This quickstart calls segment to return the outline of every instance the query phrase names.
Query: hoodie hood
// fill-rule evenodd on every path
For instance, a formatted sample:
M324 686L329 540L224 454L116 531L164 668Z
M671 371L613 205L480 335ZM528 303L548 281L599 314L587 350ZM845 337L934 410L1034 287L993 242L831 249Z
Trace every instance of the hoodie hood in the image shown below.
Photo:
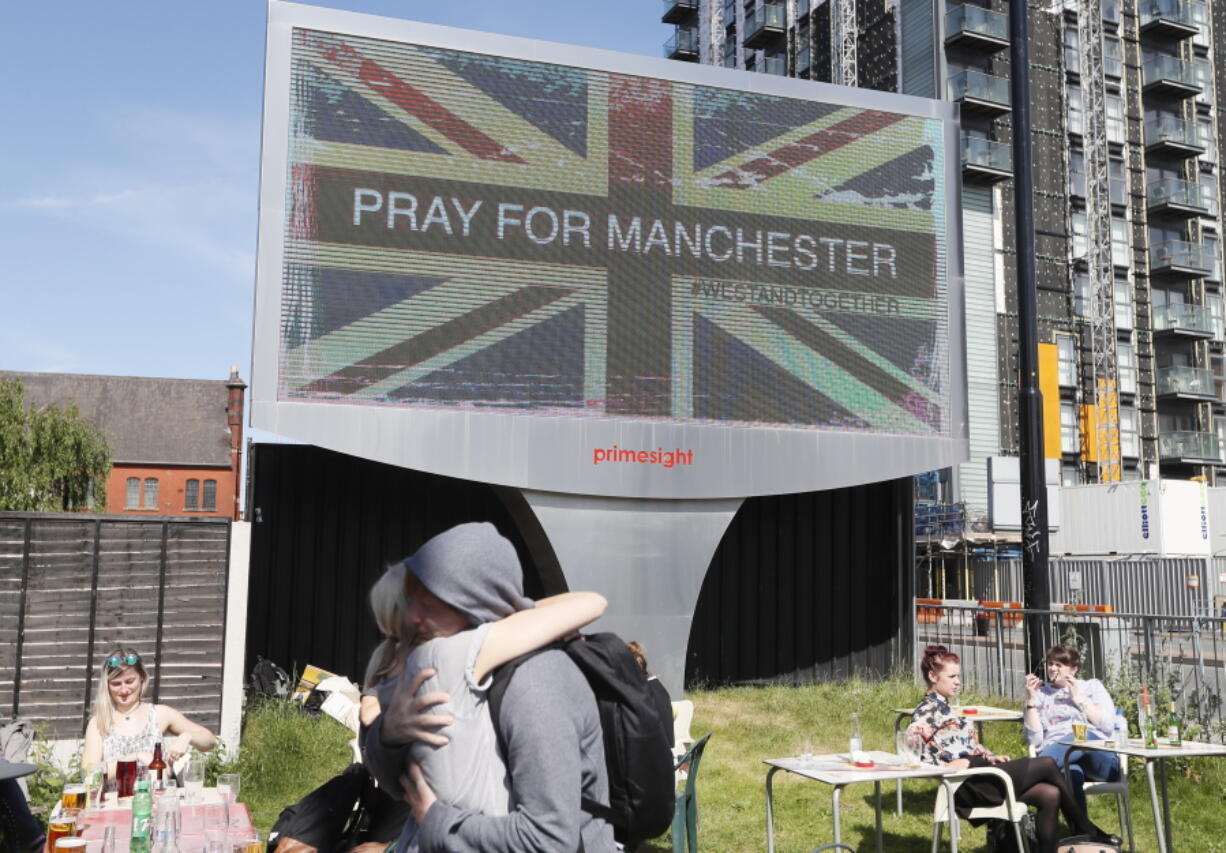
M405 565L431 593L466 616L470 625L475 626L502 618L514 612L534 607L533 602L524 596L522 569L514 546L488 522L474 522L458 525L433 537L403 561Z

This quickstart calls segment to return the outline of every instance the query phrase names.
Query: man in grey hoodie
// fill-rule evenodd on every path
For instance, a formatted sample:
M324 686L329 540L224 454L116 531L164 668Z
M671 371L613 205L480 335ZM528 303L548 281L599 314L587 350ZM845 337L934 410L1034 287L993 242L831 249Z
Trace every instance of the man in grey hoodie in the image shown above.
M431 706L450 700L444 692L415 696L421 677L399 686L391 703L370 728L366 743L366 763L382 787L394 797L407 796L419 828L413 841L422 853L479 851L535 853L541 851L600 853L616 850L611 825L582 811L581 798L608 803L608 785L600 723L595 699L582 674L564 652L550 649L520 665L505 694L497 726L505 743L510 805L509 815L497 816L475 814L437 800L415 765L410 773L407 793L401 784L412 740L441 743L436 727L452 723L450 716L427 713ZM489 523L466 523L437 535L406 560L406 586L418 592L408 619L422 641L447 636L533 606L522 593L522 571L514 547Z

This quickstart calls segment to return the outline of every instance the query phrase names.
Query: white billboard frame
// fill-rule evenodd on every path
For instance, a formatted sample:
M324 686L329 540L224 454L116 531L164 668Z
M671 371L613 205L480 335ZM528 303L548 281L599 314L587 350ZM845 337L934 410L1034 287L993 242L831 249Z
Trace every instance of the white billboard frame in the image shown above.
M960 202L960 133L956 104L842 86L484 33L270 0L261 165L260 214L250 410L253 427L352 455L431 473L548 492L619 497L679 499L737 497L828 489L898 478L968 460ZM905 435L803 428L662 422L645 419L584 418L280 400L277 394L290 120L291 39L295 28L518 59L902 114L940 120L943 126L949 384L948 435ZM595 464L594 449L615 447L634 451L677 450L687 453L691 464L668 467L658 464Z

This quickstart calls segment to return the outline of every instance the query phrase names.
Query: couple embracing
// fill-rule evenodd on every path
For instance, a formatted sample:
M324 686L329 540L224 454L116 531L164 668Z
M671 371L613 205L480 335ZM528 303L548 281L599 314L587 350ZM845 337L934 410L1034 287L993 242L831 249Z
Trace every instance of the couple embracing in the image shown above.
M410 804L412 815L397 845L397 853L444 851L615 851L612 825L583 809L583 802L608 803L608 783L599 712L588 682L564 650L548 649L522 662L507 685L493 720L488 699L492 672L504 663L564 637L603 614L605 600L595 593L567 593L534 603L523 595L522 572L514 546L487 523L468 523L438 534L393 570L403 573L400 631L408 658L379 684L381 714L372 724L366 738L366 762L383 789Z

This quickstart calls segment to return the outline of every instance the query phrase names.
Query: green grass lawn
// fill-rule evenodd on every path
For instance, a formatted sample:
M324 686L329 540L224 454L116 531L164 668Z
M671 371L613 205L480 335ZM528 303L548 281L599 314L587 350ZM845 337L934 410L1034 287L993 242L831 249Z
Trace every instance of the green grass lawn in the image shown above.
M692 730L695 738L712 731L697 780L700 809L699 844L704 851L760 851L765 849L764 758L796 755L807 738L818 752L846 751L850 713L859 712L866 749L893 750L893 716L887 709L913 705L919 698L919 687L906 680L793 687L728 688L687 693L696 706ZM243 776L243 799L250 803L257 825L266 832L282 809L349 764L348 731L327 717L305 719L295 709L256 708L245 720L243 748L236 763ZM1176 849L1198 853L1226 853L1226 760L1200 759L1170 764L1171 801ZM774 779L777 850L806 853L832 840L831 788L781 772ZM936 783L922 780L904 783L904 816L895 816L893 784L883 785L885 850L894 853L929 851ZM862 851L873 850L874 814L871 785L855 785L843 790L842 819L843 841ZM1138 851L1158 850L1142 763L1133 763L1129 771ZM984 723L985 739L991 749L1013 756L1026 754L1019 723ZM1091 797L1091 816L1106 829L1119 832L1113 796ZM962 851L986 850L984 831L963 823ZM672 850L665 837L645 847L648 851ZM965 700L1009 706L1005 700L968 696Z

